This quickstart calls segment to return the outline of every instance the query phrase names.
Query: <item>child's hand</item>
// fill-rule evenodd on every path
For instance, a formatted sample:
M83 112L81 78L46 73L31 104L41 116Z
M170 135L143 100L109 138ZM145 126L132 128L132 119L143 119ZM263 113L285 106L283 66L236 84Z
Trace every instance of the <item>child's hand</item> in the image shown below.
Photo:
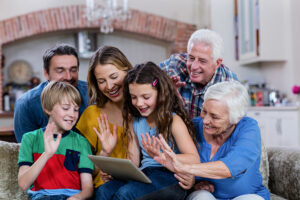
M149 134L147 132L144 137L144 134L141 134L142 141L141 139L141 141L144 148L146 152L150 157L154 158L155 156L159 156L161 152L160 151L160 147L159 143L157 143L155 138L156 137L152 136L152 141Z
M115 124L113 127L113 134L111 133L108 121L107 116L106 114L101 114L100 117L100 119L98 118L97 117L98 125L100 131L97 130L97 128L93 127L93 129L97 135L102 145L102 151L109 156L115 147L117 142L117 127Z
M44 147L45 153L51 157L57 150L61 140L62 134L58 133L56 133L56 126L54 122L49 122L44 133ZM54 134L56 134L57 135L56 140L54 140Z

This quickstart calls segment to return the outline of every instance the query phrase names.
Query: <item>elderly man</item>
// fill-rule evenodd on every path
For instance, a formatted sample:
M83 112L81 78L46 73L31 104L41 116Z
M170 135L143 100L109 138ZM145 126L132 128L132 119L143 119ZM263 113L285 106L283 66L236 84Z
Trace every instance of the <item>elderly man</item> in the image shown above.
M237 76L224 65L222 64L223 44L223 40L216 32L206 29L201 29L194 32L189 39L187 47L187 53L172 54L170 58L161 63L160 66L163 70L167 71L169 75L173 80L178 88L186 109L188 112L191 118L199 116L201 111L204 94L208 87L219 82L231 80L237 80Z
M79 117L81 114L88 105L87 84L86 82L78 80L79 62L78 55L75 48L69 45L65 44L61 44L49 49L45 52L43 57L44 67L44 75L47 80L36 87L26 92L22 97L18 99L15 105L14 118L14 129L15 135L17 142L21 142L22 137L25 133L41 128L45 127L47 125L48 119L44 113L41 105L41 101L40 97L43 89L48 83L49 81L53 80L67 82L71 84L77 88L80 93L82 101L81 106L79 110Z

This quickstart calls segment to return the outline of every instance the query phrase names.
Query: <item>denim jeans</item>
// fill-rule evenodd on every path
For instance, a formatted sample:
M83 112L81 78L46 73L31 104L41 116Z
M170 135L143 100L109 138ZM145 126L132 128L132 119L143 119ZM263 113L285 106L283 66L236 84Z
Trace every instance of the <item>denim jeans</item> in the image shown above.
M149 194L143 196L137 199L138 200L171 200L169 199L176 200L184 200L187 194L187 191L181 188L178 183L165 187L159 190L153 192Z
M95 194L95 200L131 200L136 199L150 193L171 185L177 183L177 179L175 178L173 173L162 167L148 167L142 170L151 180L153 182L150 184L134 181L112 180L104 184L96 189Z
M48 195L46 196L45 194L44 196L40 196L40 197L33 199L36 200L65 200L70 196L64 195Z

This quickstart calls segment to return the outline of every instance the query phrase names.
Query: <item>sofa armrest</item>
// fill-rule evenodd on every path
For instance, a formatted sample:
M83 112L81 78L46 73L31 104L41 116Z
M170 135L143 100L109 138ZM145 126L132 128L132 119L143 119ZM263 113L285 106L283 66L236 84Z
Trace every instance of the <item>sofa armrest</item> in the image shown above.
M17 176L18 178L18 163L17 165L19 150L20 144L1 141L0 142L0 199L28 199L26 192L24 192L19 188L18 183Z
M267 148L269 163L269 186L270 192L281 196L290 200L300 200L300 148L296 148L274 147L269 147Z

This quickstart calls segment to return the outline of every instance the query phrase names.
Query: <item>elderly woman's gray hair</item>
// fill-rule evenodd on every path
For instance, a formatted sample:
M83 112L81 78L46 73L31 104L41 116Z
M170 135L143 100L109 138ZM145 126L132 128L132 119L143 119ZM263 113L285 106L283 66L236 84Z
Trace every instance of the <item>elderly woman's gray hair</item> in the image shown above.
M209 87L204 96L204 101L212 99L221 101L225 102L228 108L229 116L231 125L232 124L236 124L246 113L249 103L249 98L247 89L240 83L237 81L225 81L213 85Z
M200 29L196 31L190 36L187 47L187 52L190 53L192 48L194 44L200 43L204 43L208 45L212 48L212 55L211 55L213 60L216 61L221 58L223 57L224 45L223 39L222 38L219 34L214 31L207 29Z

